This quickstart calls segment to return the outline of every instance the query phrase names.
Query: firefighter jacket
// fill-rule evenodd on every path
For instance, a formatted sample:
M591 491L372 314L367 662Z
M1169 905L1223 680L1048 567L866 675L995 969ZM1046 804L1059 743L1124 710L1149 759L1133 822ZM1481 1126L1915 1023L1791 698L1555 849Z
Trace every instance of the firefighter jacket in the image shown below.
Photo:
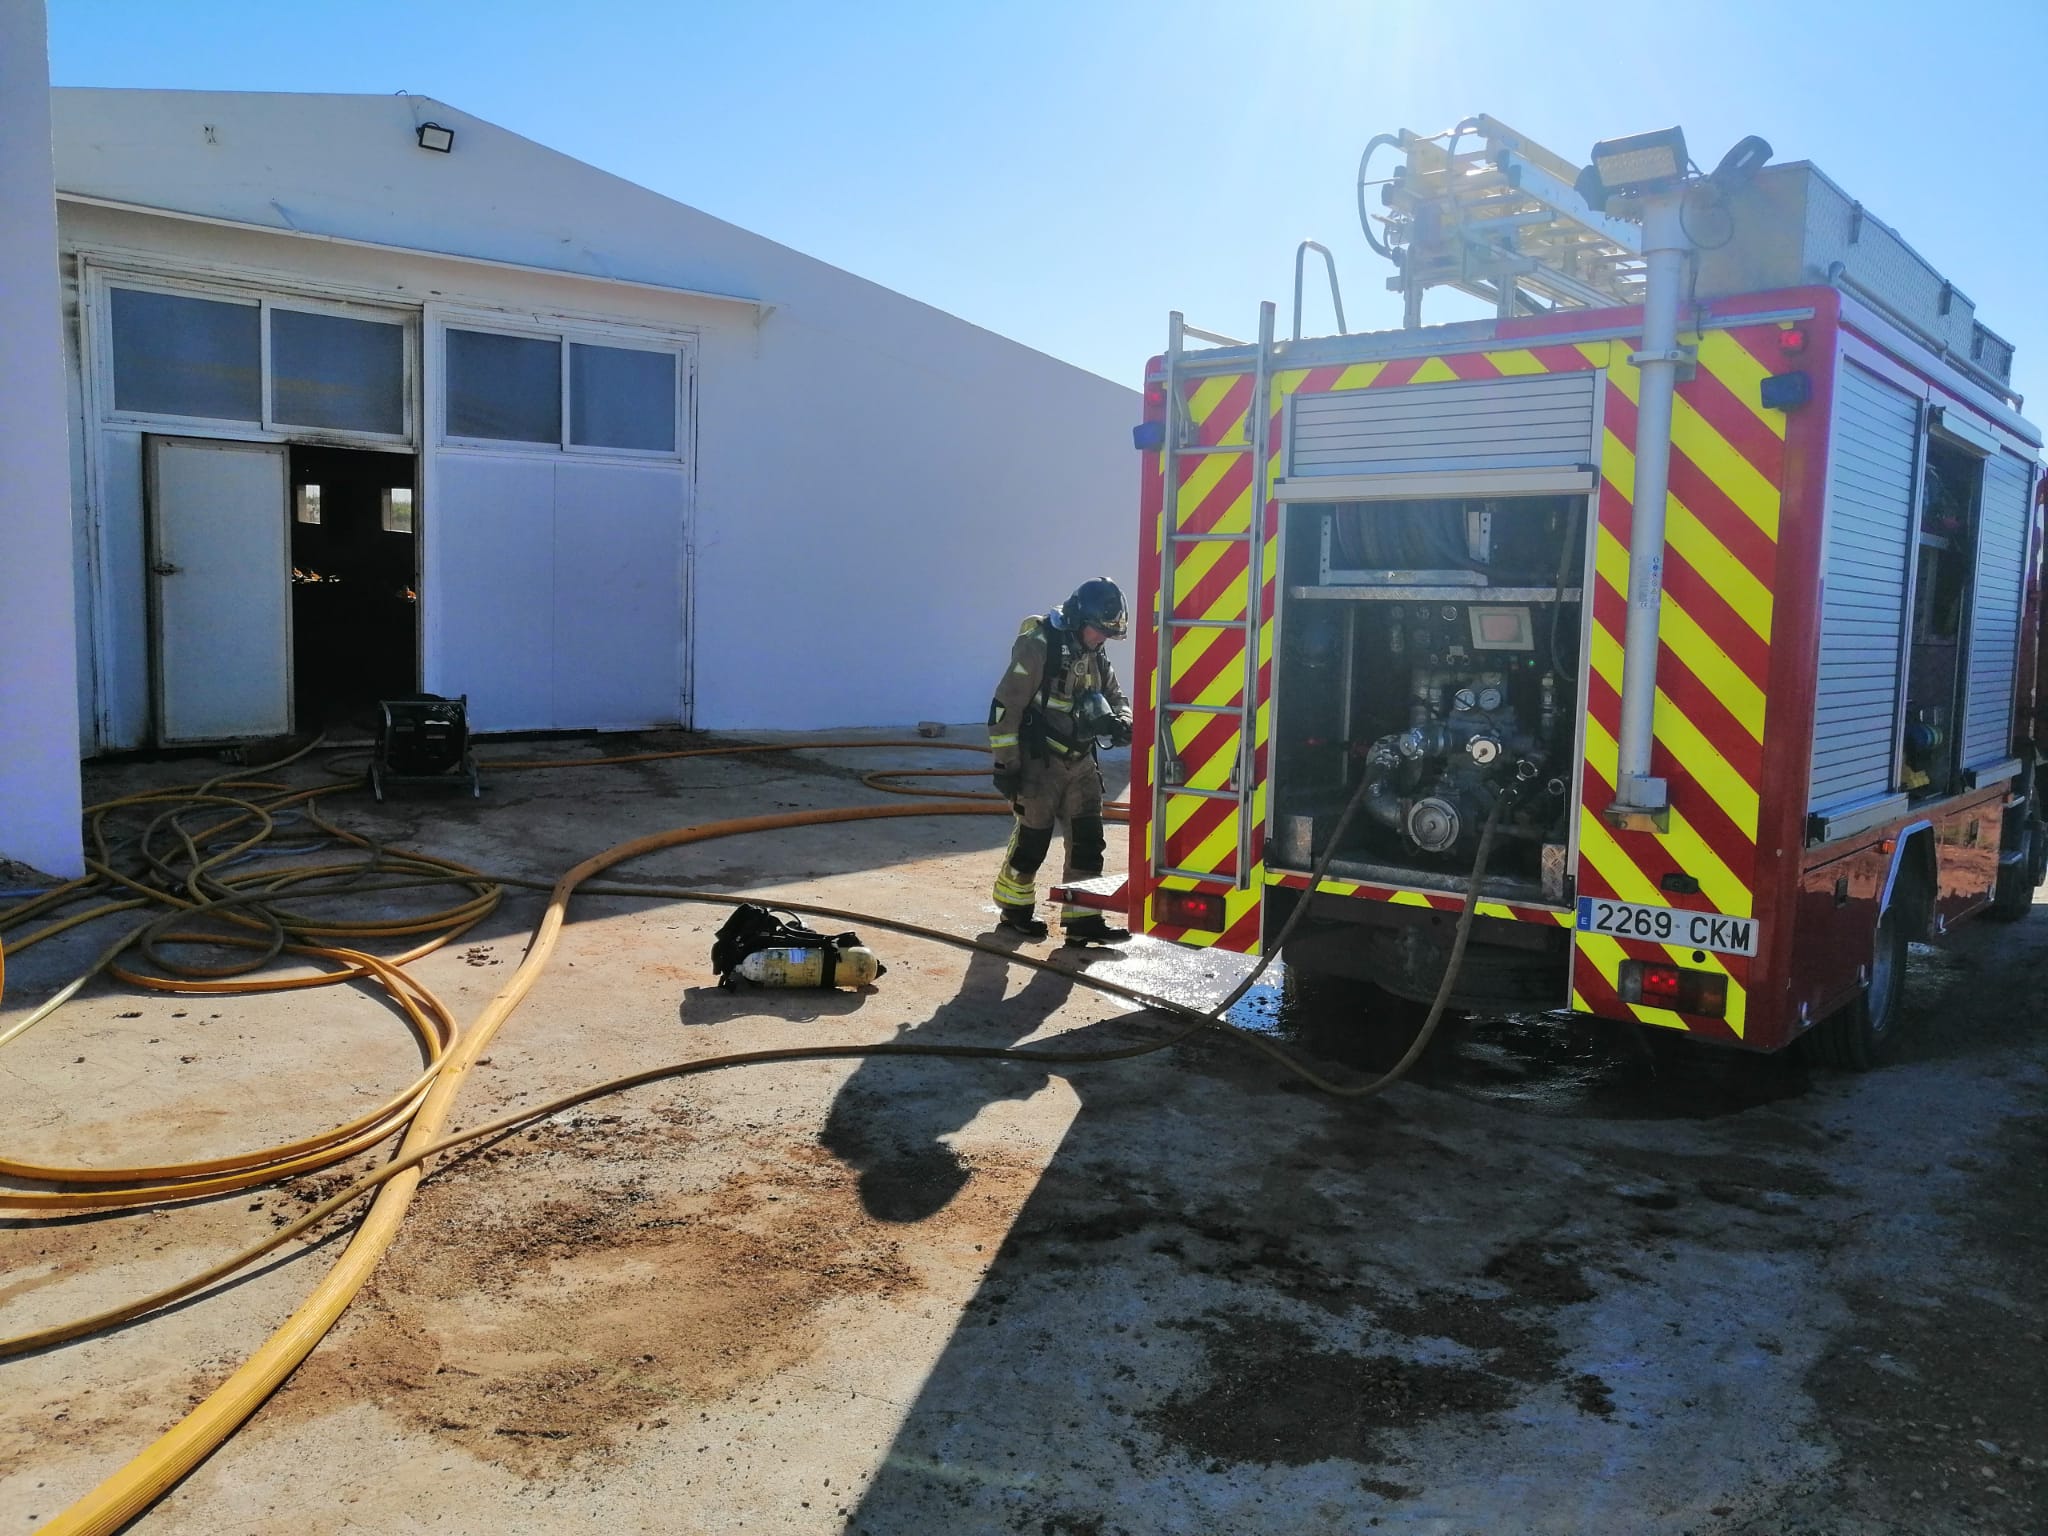
M1013 646L1009 666L997 687L989 716L990 744L996 769L1016 768L1029 759L1049 757L1065 759L1093 753L1094 737L1080 738L1074 722L1074 704L1091 691L1099 690L1119 717L1128 723L1132 711L1105 653L1083 649L1078 637L1053 626L1036 614L1023 620Z

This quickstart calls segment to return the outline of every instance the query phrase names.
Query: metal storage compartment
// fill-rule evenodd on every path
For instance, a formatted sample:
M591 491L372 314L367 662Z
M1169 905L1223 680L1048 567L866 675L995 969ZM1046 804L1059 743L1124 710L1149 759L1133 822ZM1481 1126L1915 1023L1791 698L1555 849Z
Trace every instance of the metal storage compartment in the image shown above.
M1841 278L1916 329L1953 358L2003 384L2010 381L2012 346L1975 320L1974 304L1900 237L1808 161L1765 167L1750 181L1725 194L1730 232L1725 244L1700 250L1697 295L1703 298L1767 289L1831 283Z
M1589 463L1594 456L1595 376L1584 372L1494 380L1338 391L1292 399L1287 473L1290 477L1574 466Z
M1921 428L1919 403L1911 397L1851 363L1840 373L1829 480L1824 586L1809 800L1813 812L1847 809L1882 800L1893 792L1909 560L1914 538L1915 481Z
M2023 603L2033 466L2009 451L1992 454L1985 465L1963 723L1962 766L1969 770L2003 762L2012 755L2015 676L2012 660L2018 645Z

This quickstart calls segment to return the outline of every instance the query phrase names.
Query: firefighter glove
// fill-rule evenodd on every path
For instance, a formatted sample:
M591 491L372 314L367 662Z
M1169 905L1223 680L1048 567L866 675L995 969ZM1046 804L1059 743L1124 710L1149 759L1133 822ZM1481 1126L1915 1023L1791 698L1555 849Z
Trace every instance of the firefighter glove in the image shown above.
M1005 800L1013 802L1017 800L1021 793L1023 785L1023 775L1021 767L997 765L993 771L993 783L996 790Z
M1119 711L1114 717L1106 734L1112 746L1121 747L1130 745L1133 739L1133 722L1129 711Z

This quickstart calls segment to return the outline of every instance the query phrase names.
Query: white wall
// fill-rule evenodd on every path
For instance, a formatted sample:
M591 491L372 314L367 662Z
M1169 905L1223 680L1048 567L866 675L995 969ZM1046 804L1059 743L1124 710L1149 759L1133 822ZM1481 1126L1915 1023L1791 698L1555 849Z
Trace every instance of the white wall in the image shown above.
M1127 433L1140 414L1136 393L423 98L63 90L55 94L60 188L80 194L331 238L322 241L67 205L66 243L111 243L355 283L416 299L601 316L698 332L698 422L691 560L695 724L707 728L790 728L982 717L1018 617L1060 600L1080 580L1105 573L1134 584L1138 464ZM759 298L768 313L593 280L598 277ZM454 154L420 151L412 125L427 117L457 129ZM437 261L418 250L564 269L559 277ZM117 546L140 536L108 505L103 535ZM332 239L373 241L413 251L366 251ZM137 661L125 653L107 668L125 678Z
M67 878L83 873L74 652L73 548L69 508L65 395L50 151L50 115L44 11L40 0L0 0L0 611L0 855Z

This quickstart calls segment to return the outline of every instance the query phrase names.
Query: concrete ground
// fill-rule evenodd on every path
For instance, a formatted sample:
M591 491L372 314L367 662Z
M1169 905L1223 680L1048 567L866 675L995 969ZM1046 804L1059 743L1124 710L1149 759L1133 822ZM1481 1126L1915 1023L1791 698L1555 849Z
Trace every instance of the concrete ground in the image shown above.
M1082 1067L891 1059L763 1066L657 1083L568 1112L439 1165L369 1289L268 1405L133 1528L174 1533L390 1532L1168 1533L1538 1532L1779 1536L2048 1530L2047 1200L2048 1038L2035 977L2048 954L2048 916L2010 928L1973 924L1942 950L1914 950L1907 1059L1866 1077L1812 1075L1798 1062L1647 1048L1637 1035L1538 1021L1473 1021L1384 1099L1336 1102L1220 1034L1129 1062ZM578 900L553 965L472 1075L457 1125L658 1063L781 1044L892 1040L1104 1049L1162 1037L1171 1026L1075 982L868 929L890 972L868 993L721 993L707 963L719 908L605 897ZM379 994L334 988L268 997L178 998L102 984L0 1052L6 1156L105 1165L207 1156L311 1133L376 1103L418 1071L418 1053ZM341 1227L166 1315L0 1366L0 1532L34 1529L142 1449L258 1346L333 1262ZM661 828L771 810L882 802L858 770L956 759L890 749L488 774L482 801L426 790L328 801L352 829L497 872L550 879L594 850ZM678 849L636 862L621 877L807 898L984 935L1003 820L959 817L858 823ZM336 1176L150 1214L0 1222L0 1333L16 1333L148 1292L280 1225L341 1180ZM413 968L468 1021L518 961L542 898L516 891L482 927ZM1336 1072L1386 1059L1396 1026L1298 1009L1262 985L1234 1017ZM1241 963L1140 942L1124 953L1050 951L1066 971L1106 974L1195 1002L1221 997ZM97 928L27 952L9 967L0 1030L82 967L106 938ZM196 758L95 771L99 792L209 777L220 765ZM490 743L487 757L571 757L621 742Z

